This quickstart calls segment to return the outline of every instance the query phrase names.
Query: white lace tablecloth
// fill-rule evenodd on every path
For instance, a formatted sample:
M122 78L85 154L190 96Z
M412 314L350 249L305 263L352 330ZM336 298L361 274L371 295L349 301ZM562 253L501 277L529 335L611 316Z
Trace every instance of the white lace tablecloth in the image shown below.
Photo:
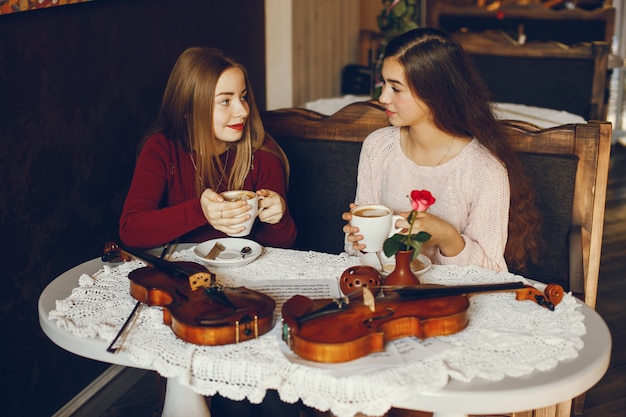
M280 325L258 339L228 346L199 346L180 341L163 322L161 307L145 307L122 347L138 365L155 369L164 377L176 379L200 394L208 396L217 393L235 400L246 398L258 404L263 398L267 389L277 389L283 401L294 402L300 399L307 405L323 411L330 410L339 417L350 417L359 412L372 416L384 414L395 403L407 398L417 391L437 390L443 388L451 378L465 382L478 378L496 381L508 376L516 377L554 368L558 362L576 357L583 344L581 337L586 331L579 303L568 293L553 312L528 301L516 301L513 293L494 293L471 296L470 323L465 330L454 335L436 338L446 343L450 348L420 360L348 376L340 376L328 369L300 364L290 360L281 352ZM127 275L130 271L144 265L140 260L123 264L107 265L92 276L84 275L77 278L77 286L66 300L59 300L49 317L78 337L99 337L111 342L135 305L135 300L130 296ZM214 269L219 282L234 286L238 280L337 279L347 267L360 263L357 257L270 248L264 248L263 253L257 260L246 266ZM439 283L455 285L527 281L522 277L473 267L435 266L420 278L423 283ZM192 248L174 253L171 260L195 260Z

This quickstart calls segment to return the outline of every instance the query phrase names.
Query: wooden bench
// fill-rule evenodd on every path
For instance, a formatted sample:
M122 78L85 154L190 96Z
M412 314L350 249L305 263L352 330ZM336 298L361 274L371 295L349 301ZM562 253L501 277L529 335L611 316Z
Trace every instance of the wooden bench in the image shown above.
M546 282L556 282L579 293L590 305L594 306L597 281L611 138L611 124L604 122L570 124L542 129L525 122L513 121L502 121L509 132L514 148L518 150L537 191L538 204L544 218L544 235L546 246L541 265L534 265L525 275ZM298 236L295 247L299 249L338 253L344 250L343 221L341 217L355 197L358 162L362 141L370 132L389 124L383 108L375 102L358 102L347 106L330 116L325 116L313 111L297 108L268 111L261 114L266 128L282 147L290 160L291 168L288 203L298 229Z

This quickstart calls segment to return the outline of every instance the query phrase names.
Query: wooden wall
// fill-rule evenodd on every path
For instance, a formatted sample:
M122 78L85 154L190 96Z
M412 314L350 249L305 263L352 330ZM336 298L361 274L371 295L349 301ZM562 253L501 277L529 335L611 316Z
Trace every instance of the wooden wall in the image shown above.
M346 65L357 63L359 58L358 53L360 22L360 0L292 0L293 14L293 106L300 106L307 102L321 98L335 97L341 95L341 71Z

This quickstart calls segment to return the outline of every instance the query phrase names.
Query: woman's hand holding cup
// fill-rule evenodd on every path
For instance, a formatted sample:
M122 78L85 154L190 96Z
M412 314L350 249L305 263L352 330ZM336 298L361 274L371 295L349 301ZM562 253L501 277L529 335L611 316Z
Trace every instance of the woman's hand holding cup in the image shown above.
M201 196L200 201L203 212L209 224L217 230L221 231L230 236L237 237L247 236L250 232L258 213L258 204L259 196L252 191L240 190L227 191L219 194L210 189L206 189Z
M361 251L366 248L364 244L360 243L363 238L363 235L359 233L359 228L351 225L352 215L351 211L348 211L342 214L342 219L348 222L343 228L343 232L347 235L346 237L347 241L352 243L353 249L357 251ZM351 210L356 206L353 202L349 206Z
M393 211L389 208L383 205L367 205L357 206L354 204L350 204L350 212L342 215L343 219L350 222L343 229L347 236L347 240L353 243L353 248L358 251L371 252L378 252L382 251L384 242L387 238L403 229L397 228L395 224L397 220L404 220L404 217L397 215L393 215Z
M259 203L258 216L260 221L270 224L277 224L282 218L286 209L286 204L283 198L279 193L265 189L261 189L256 192L259 197Z

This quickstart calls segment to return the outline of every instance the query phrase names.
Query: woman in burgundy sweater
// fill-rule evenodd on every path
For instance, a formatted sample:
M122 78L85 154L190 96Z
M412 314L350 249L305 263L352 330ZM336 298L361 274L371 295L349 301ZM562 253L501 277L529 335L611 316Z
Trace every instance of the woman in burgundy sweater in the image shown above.
M238 189L252 190L264 198L260 199L258 218L249 237L265 246L290 247L296 239L296 227L286 204L287 179L289 172L288 161L281 149L264 130L254 99L245 68L216 49L192 47L183 52L175 64L166 87L160 111L151 134L145 140L137 160L134 174L121 216L119 230L121 241L128 246L143 248L156 247L177 239L182 242L199 242L243 231L242 219L235 217L247 212L250 207L246 201L226 202L218 193Z
M258 218L249 237L263 245L277 247L290 247L296 239L296 227L285 202L289 164L282 150L264 130L253 96L245 68L216 49L193 47L183 52L175 64L166 87L160 111L152 132L143 143L120 221L120 238L125 245L141 248L151 248L176 240L183 242L199 242L242 231L241 218L250 208L246 201L226 201L218 194L224 191L240 189L255 191L260 197ZM216 394L211 400L211 413L215 416L254 416L261 407L266 415L298 416L300 404L281 403L276 390L269 390L263 403L255 406L248 401L233 401Z

